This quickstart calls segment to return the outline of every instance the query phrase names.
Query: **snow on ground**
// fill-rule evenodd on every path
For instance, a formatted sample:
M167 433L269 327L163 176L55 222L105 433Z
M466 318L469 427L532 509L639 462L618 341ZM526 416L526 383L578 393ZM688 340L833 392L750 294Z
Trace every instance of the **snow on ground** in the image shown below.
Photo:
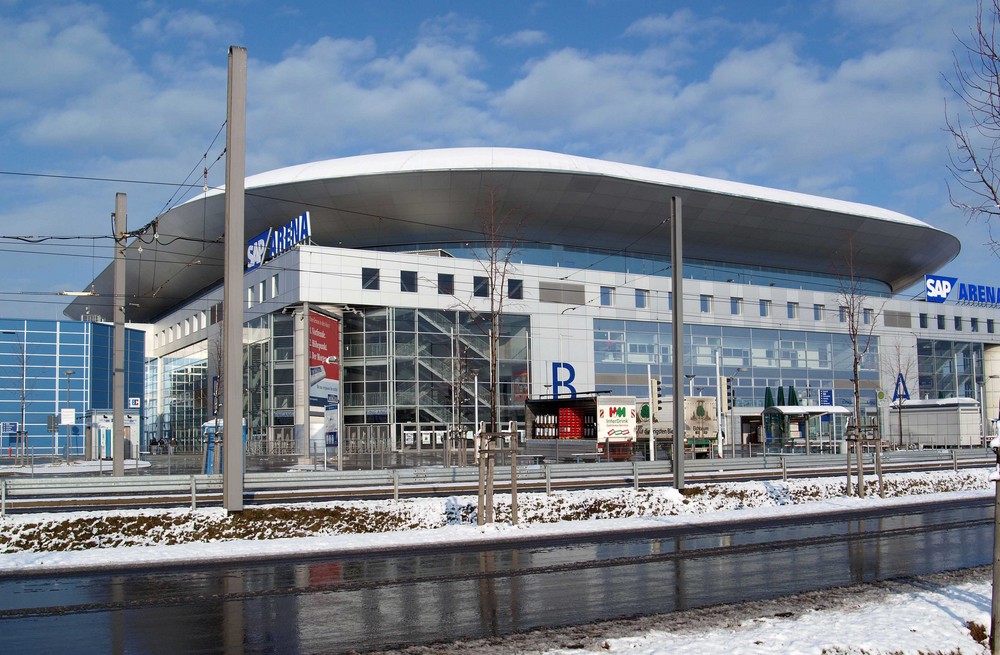
M277 556L367 551L586 533L655 526L710 523L798 514L821 514L851 508L909 504L960 497L980 497L994 493L988 469L886 475L886 499L879 498L873 485L865 499L843 496L844 480L828 478L690 486L684 495L671 488L605 490L520 494L521 524L508 524L510 495L497 495L497 523L483 526L470 525L468 512L476 497L314 503L274 506L269 509L280 515L358 513L362 516L394 517L387 532L351 533L341 524L327 524L306 536L288 537L288 533L301 534L301 522L262 522L248 538L193 541L198 524L223 525L231 519L223 509L171 510L133 510L6 515L0 522L0 577L65 570L90 570L146 565L154 558L159 566L213 560L272 559ZM970 634L968 621L989 625L991 588L987 569L915 580L884 583L727 608L693 611L597 626L572 628L532 641L462 647L466 653L547 651L550 655L577 653L629 653L640 655L719 653L815 653L823 655L901 653L973 653L986 651ZM49 535L30 551L13 548L17 535ZM125 521L146 527L136 535L100 533ZM93 527L97 535L66 534L65 526L73 521ZM61 550L71 545L58 540L76 540L81 550ZM406 652L442 652L430 647Z

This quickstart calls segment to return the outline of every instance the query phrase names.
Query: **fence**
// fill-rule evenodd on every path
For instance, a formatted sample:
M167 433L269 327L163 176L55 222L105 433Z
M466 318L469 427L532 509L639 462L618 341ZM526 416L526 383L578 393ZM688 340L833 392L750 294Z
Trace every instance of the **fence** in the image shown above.
M222 474L181 476L67 477L6 478L0 481L0 516L10 509L60 509L102 506L196 505L222 502ZM478 469L470 466L336 471L245 473L244 492L247 502L307 501L328 498L398 498L402 495L440 495L475 492L478 487ZM547 464L528 463L517 467L517 482L519 489L550 492L554 486L564 488L613 487L667 484L672 482L671 462L627 462L619 463ZM757 478L780 478L843 474L846 466L841 455L772 456L765 457L685 461L685 476L688 483ZM996 462L994 454L988 449L890 451L882 454L883 470L914 470L986 466ZM497 466L495 480L499 491L510 487L510 468ZM874 459L871 453L864 454L865 469L874 471Z

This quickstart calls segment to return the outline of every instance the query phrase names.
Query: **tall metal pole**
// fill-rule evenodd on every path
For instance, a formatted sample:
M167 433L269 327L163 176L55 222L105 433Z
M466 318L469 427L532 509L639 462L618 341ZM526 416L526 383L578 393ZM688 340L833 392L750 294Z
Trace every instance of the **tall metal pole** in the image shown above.
M654 415L656 406L656 400L654 396L655 391L653 381L651 369L651 364L647 364L647 396L649 400L648 407L649 409L648 414L649 441L650 461L655 461Z
M683 386L680 382L683 378L683 306L684 302L683 291L682 234L682 205L680 196L673 196L671 200L671 252L673 307L672 313L673 333L673 402L674 406L673 429L673 476L675 488L681 491L684 487L684 395Z
M70 396L70 377L75 374L75 370L69 369L64 371L64 375L66 376L66 405L67 409L71 409ZM66 426L65 461L68 463L70 459L70 448L71 430L74 423L67 423Z
M20 418L19 433L22 450L21 463L23 465L27 456L27 443L28 433L25 422L26 418L26 374L27 352L27 330L25 325L22 334L21 362L22 366L21 377L20 410Z
M992 573L991 618L989 641L991 646L991 654L1000 655L1000 437L994 437L989 444L996 456L997 461L995 469L988 478L995 484L994 514L993 558Z
M117 193L115 204L115 247L113 271L114 284L113 331L113 396L112 400L113 432L113 476L124 476L124 453L125 439L124 435L125 373L125 330L124 326L125 296L125 271L126 193Z
M242 430L243 388L242 380L243 362L242 344L243 324L243 308L242 304L244 221L246 107L247 53L244 47L230 46L229 54L226 154L224 288L223 391L223 507L230 512L243 511L244 462Z

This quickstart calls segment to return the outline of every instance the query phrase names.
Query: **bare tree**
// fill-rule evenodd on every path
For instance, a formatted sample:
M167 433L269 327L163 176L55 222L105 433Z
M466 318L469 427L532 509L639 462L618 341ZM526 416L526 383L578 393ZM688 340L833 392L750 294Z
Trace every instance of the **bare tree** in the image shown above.
M857 443L858 497L864 497L862 442L862 421L860 390L861 385L860 378L861 363L869 351L874 340L874 332L884 301L875 309L871 298L865 291L863 279L858 277L855 262L856 252L852 238L847 237L848 246L844 259L845 268L838 276L838 298L843 319L846 324L852 348L853 424Z
M966 192L960 199L949 184L949 195L952 205L966 212L971 219L981 219L986 222L989 235L989 244L995 254L1000 254L1000 243L992 234L991 220L1000 215L1000 170L997 165L1000 154L1000 34L1000 0L978 0L976 22L968 37L958 39L961 49L954 54L953 75L947 81L964 106L964 111L954 115L946 111L946 126L954 141L954 149L950 154L949 168L957 184Z
M509 276L512 270L512 257L516 250L523 215L517 208L505 208L501 206L498 189L489 187L484 206L479 209L483 238L482 255L479 259L489 285L489 329L490 367L489 378L490 432L496 432L499 418L499 387L498 383L500 344L503 337L503 319L510 299L508 285Z
M497 187L488 187L483 205L476 211L481 221L482 243L477 248L477 259L484 272L485 289L475 288L468 302L458 299L459 304L476 316L482 317L483 313L472 302L478 297L487 297L488 303L485 320L477 323L486 335L489 351L489 416L486 442L481 442L479 463L480 473L478 523L491 522L493 514L492 490L493 472L493 455L496 449L492 436L498 434L500 417L500 391L499 386L501 345L504 340L504 315L511 300L509 282L514 266L512 259L516 251L523 214L518 208L504 207ZM510 435L512 467L515 463L516 435ZM512 517L516 517L515 502L516 495L512 487Z
M898 381L900 376L905 380L912 380L916 371L916 363L912 351L904 345L902 338L897 337L894 343L888 346L884 344L880 347L880 358L883 380L893 380L894 388ZM902 418L902 410L905 399L900 396L896 401L898 436L897 447L901 449L904 445ZM890 432L886 428L886 435Z

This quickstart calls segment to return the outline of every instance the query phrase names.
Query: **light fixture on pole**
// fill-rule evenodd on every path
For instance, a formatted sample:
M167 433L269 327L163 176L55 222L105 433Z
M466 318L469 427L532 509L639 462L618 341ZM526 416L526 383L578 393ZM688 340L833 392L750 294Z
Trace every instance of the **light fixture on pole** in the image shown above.
M735 457L735 446L737 437L736 414L735 406L736 396L734 382L737 376L746 370L744 367L737 367L732 375L727 378L727 392L729 396L728 402L730 411L730 429L731 427L730 437ZM741 448L742 446L742 435L740 435Z
M340 424L340 414L339 407L340 401L339 396L337 400L336 423L334 427L336 431L336 439L337 471L343 470L343 458L342 445L343 436ZM329 355L322 361L326 364L334 364L339 362L339 357L335 355ZM324 469L326 468L327 453L324 445ZM340 395L339 385L338 387L338 396ZM324 444L326 437L324 434Z
M996 419L989 419L993 424L993 436L1000 436L1000 400L998 400L998 415ZM988 379L994 380L996 379L1000 379L1000 375L996 374L988 375ZM986 395L986 390L984 387L984 396L983 400L985 405Z
M19 354L21 366L20 416L20 421L16 435L22 461L22 463L27 454L27 431L25 423L26 409L26 363L27 359L26 344L26 331L24 331ZM5 330L1 333L9 335L17 335L17 332L12 330Z
M694 380L696 376L695 374L685 374L685 378L688 380L689 388L689 396L694 396L694 390L693 386L694 384Z
M75 375L75 370L71 369L67 369L63 371L66 378L66 397L65 401L67 410L66 431L65 459L68 464L70 457L70 442L72 426L75 422L75 415L73 415L70 400L70 384L71 376Z

